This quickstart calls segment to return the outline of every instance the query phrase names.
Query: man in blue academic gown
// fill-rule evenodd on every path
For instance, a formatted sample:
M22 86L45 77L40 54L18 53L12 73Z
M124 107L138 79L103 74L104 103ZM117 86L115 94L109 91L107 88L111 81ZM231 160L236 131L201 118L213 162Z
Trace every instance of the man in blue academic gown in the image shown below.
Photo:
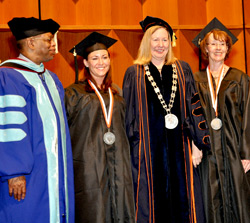
M74 206L73 175L72 158L70 140L63 102L64 94L63 86L56 75L50 71L44 68L43 62L53 59L56 50L56 44L54 39L54 35L61 26L51 19L45 20L41 20L33 18L14 18L7 23L16 39L20 54L18 58L8 60L0 64L0 181L0 222L44 223L48 222L59 223L63 222L70 223L74 223Z

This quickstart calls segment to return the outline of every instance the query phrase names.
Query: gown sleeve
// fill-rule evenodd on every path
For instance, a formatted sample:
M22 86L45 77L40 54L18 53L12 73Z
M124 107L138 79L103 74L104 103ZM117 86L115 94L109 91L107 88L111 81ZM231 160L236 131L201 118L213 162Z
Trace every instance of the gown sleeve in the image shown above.
M33 163L32 141L30 136L32 135L32 124L31 117L34 104L31 104L32 99L31 92L32 90L30 86L26 85L21 81L20 82L21 75L12 69L0 69L0 155L1 159L0 166L0 177L2 181L11 178L28 174L32 171Z
M127 70L124 77L123 84L123 96L126 102L126 113L125 117L126 123L126 130L127 134L131 147L132 148L133 148L133 144L139 141L139 127L138 120L140 120L136 118L139 113L140 112L136 112L137 106L135 106L136 100L136 82L137 84L136 77L136 69L135 71L136 66L132 66L127 69Z
M68 121L69 127L71 122L72 121L71 119L72 115L74 112L75 107L77 106L78 100L76 96L74 91L71 86L65 89L64 101L65 103L66 114Z
M185 126L188 130L188 134L194 142L196 146L200 149L210 149L210 146L209 137L210 139L208 127L206 122L202 106L201 105L199 95L196 89L192 71L189 65L187 64L183 67L185 75L186 83L185 89L186 99L186 109L187 117L185 121Z
M242 96L243 98L241 106L241 112L243 117L242 130L242 139L240 147L240 155L241 159L245 159L250 160L250 139L249 135L250 129L250 77L245 74L243 75L242 76Z

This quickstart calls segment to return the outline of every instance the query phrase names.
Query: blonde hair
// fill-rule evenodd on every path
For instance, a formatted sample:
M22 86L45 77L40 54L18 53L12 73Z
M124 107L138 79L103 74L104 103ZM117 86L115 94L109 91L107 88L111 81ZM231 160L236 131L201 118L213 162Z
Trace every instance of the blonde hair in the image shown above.
M136 60L134 60L134 64L137 64L142 65L147 64L151 61L152 57L151 50L151 37L155 31L156 33L156 31L161 28L165 29L168 33L168 37L170 41L171 39L170 35L166 28L162 27L164 26L159 26L155 25L157 26L153 26L147 29L143 37L139 48L138 53ZM174 63L176 59L174 56L174 54L172 48L172 44L169 44L169 47L168 52L165 59L165 64L168 65Z

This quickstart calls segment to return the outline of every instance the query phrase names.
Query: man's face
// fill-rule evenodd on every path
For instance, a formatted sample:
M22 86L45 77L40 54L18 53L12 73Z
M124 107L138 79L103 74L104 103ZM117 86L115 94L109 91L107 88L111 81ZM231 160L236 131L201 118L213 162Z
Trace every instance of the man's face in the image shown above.
M54 36L49 32L33 37L32 37L34 45L34 51L36 59L35 59L38 64L49 61L53 59L56 53L56 44L54 40Z

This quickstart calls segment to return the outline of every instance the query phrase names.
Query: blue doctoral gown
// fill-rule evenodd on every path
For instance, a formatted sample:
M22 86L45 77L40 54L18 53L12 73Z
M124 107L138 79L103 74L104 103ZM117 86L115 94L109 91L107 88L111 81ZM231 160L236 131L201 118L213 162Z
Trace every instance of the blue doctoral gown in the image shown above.
M59 80L55 74L45 69L43 64L38 65L19 59L8 60L1 64L0 73L0 179L0 223L13 223L17 222L28 223L45 223L50 222L57 223L61 222L74 223L74 196L72 156L69 133L63 104L64 90ZM24 200L18 201L9 196L8 185L8 179L24 175L26 178L26 196ZM19 68L8 67L8 63L12 63Z

